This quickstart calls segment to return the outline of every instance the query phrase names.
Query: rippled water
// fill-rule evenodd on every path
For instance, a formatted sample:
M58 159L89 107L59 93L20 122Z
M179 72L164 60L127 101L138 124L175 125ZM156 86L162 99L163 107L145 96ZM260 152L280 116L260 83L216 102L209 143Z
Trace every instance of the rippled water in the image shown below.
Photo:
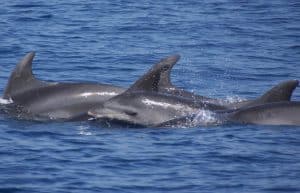
M225 98L255 98L274 85L283 80L300 78L300 5L298 1L286 1L282 0L249 2L245 1L193 1L175 2L167 0L162 2L140 1L87 1L73 0L64 2L56 0L42 1L32 0L26 1L15 0L2 2L0 8L0 88L2 93L10 72L21 57L31 50L38 52L34 63L34 72L40 79L58 81L89 81L109 83L128 87L155 62L169 54L180 53L182 58L173 71L172 78L175 85L207 96ZM64 123L41 123L17 120L2 114L0 120L0 192L252 192L300 192L300 127L277 127L246 125L233 125L209 127L158 129L103 128L95 123L80 122ZM295 93L293 100L300 100L300 88Z

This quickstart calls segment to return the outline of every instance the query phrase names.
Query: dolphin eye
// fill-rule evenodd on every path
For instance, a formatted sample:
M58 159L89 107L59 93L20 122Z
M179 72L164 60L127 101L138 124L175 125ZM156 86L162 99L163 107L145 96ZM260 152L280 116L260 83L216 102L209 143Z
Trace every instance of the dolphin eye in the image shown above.
M136 116L138 114L136 112L128 110L125 110L124 113L130 116Z

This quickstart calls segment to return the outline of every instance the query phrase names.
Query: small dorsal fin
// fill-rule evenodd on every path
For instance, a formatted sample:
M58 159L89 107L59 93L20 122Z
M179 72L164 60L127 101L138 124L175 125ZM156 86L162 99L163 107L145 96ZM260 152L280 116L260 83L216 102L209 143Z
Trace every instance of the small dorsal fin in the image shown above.
M171 70L176 63L180 58L180 56L178 55L173 55L163 59L158 63L153 66L150 70L135 82L127 91L135 91L139 90L150 91L159 91L159 87L167 87L172 86L171 82L170 81L170 74Z
M47 84L43 82L38 80L34 77L34 76L32 72L32 64L34 56L35 56L35 52L31 52L27 54L26 54L24 58L19 62L11 74L9 80L5 89L3 98L6 99L13 98L13 96L31 89L45 85Z
M291 99L292 94L295 89L299 84L299 81L297 80L289 80L280 83L272 88L259 98L255 100L255 103L267 103L285 101L290 101Z

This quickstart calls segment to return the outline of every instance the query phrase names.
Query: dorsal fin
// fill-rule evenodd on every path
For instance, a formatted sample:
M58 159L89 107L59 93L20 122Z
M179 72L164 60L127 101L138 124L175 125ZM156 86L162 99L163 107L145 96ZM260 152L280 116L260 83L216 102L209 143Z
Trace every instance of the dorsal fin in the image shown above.
M170 66L168 70L164 71L163 70L160 74L159 87L164 87L166 88L173 87L173 84L171 82L171 71L176 63L179 61L180 57L180 56L178 53L177 55L173 55L163 59L152 68L159 68L160 66L164 66L168 65Z
M291 99L292 94L295 89L299 84L299 81L297 80L289 80L280 83L272 88L259 98L254 101L256 103L267 103L285 101L290 101Z
M9 80L5 89L3 98L6 99L13 98L13 96L31 89L45 85L47 84L43 82L38 80L34 77L34 76L32 72L32 64L34 56L35 56L35 52L31 52L27 54L26 54L24 58L19 62L11 74Z
M153 66L150 70L135 82L127 91L135 91L139 90L148 91L159 91L160 86L161 87L167 87L172 86L171 82L170 81L170 74L171 70L176 63L180 58L180 56L178 55L173 55L163 59L158 63Z

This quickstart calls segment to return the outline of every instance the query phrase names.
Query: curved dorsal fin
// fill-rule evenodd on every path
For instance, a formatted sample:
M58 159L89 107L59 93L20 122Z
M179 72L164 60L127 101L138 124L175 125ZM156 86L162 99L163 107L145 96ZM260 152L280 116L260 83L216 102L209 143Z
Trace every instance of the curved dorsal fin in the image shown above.
M11 74L9 80L5 89L3 98L6 99L13 98L13 96L31 89L45 85L47 84L43 82L38 80L34 77L34 76L32 72L32 64L34 56L35 56L35 52L31 52L27 54L26 54L24 58L19 62Z
M127 91L135 91L139 90L148 91L159 91L160 86L161 87L168 87L172 86L171 82L170 81L170 74L171 70L176 63L180 58L180 56L178 55L173 55L163 59L158 63L153 66L150 70L135 82Z
M289 80L280 83L272 88L263 95L258 100L262 102L269 102L267 103L273 102L286 101L290 101L291 99L292 94L295 89L299 84L299 81L297 80Z
M159 87L164 87L166 88L173 87L173 84L171 82L171 71L176 63L179 61L180 57L180 55L178 54L176 54L163 59L152 68L159 68L160 66L164 66L169 65L170 67L166 71L162 71L160 74Z
M299 81L297 80L289 80L280 83L272 88L259 98L253 101L254 104L270 103L275 102L286 101L290 101L291 99L292 94L295 89L299 84Z

